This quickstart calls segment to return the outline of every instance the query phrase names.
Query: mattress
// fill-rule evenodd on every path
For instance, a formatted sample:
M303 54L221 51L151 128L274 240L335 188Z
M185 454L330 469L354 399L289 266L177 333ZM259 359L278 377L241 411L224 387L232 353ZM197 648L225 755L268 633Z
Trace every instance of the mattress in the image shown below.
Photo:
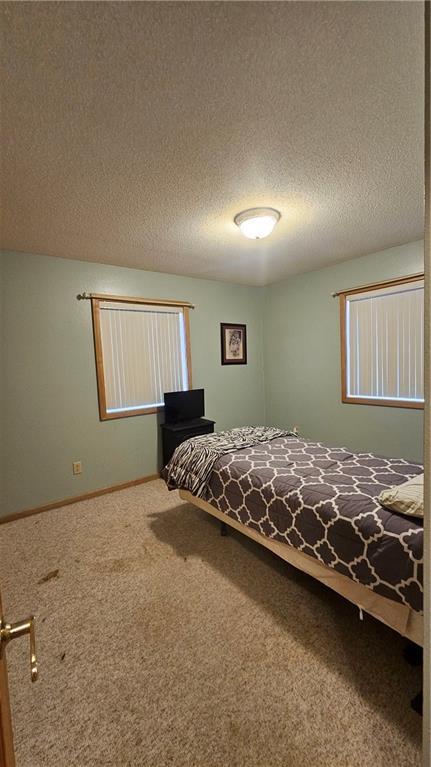
M220 511L269 538L288 544L380 595L407 606L421 614L423 605L423 528L419 520L400 516L383 508L376 499L382 490L405 481L423 471L422 465L401 459L380 457L370 453L355 453L287 436L221 456L214 465L207 488L206 501Z

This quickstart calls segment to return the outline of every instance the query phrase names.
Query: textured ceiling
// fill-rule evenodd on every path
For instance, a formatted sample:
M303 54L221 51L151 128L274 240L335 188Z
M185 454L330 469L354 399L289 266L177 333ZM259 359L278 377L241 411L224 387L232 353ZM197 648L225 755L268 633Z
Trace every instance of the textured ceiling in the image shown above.
M420 238L423 230L423 4L414 2L355 2L218 2L1 3L4 65L2 124L2 247L10 249L253 284L266 284L286 276ZM233 222L234 213L260 204L281 210L282 219L270 239L259 241L245 240Z

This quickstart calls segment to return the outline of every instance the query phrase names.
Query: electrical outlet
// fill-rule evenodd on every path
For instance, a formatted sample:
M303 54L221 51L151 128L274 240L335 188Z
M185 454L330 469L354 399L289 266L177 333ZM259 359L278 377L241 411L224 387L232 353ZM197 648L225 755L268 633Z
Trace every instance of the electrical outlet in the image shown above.
M82 470L82 462L80 461L76 461L72 463L73 470L73 474L76 475L81 474Z

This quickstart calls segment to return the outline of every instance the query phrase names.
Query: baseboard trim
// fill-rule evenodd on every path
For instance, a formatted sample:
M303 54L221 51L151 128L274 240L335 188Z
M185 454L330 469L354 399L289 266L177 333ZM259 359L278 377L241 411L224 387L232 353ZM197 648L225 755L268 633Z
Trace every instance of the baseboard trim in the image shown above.
M156 473L123 483L96 490L77 496L55 501L45 505L32 508L0 517L0 524L14 521L47 511L56 509L107 494L132 487L141 484L149 482L159 478L160 474Z

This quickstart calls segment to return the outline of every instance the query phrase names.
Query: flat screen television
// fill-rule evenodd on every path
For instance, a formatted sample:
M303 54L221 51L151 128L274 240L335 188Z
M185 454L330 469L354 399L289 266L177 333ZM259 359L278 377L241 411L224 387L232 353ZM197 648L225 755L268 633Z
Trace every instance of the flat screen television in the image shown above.
M193 390L164 393L165 413L165 423L175 423L200 418L204 416L204 389L193 389Z

